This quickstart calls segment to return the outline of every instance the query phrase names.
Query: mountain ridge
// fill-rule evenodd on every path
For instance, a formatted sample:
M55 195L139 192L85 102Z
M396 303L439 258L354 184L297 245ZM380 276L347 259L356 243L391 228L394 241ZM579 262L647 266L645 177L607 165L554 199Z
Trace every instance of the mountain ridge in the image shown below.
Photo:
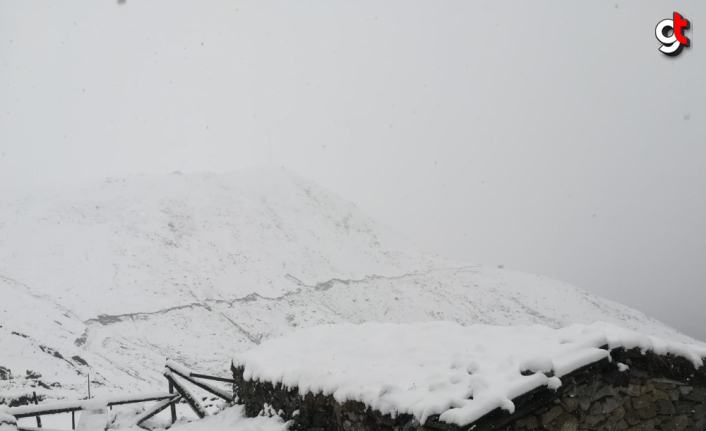
M0 399L34 390L46 397L74 397L82 391L88 373L96 387L93 392L150 391L165 385L160 372L167 357L207 373L223 374L229 357L266 339L318 324L374 321L401 322L449 320L464 324L542 324L553 327L603 320L664 338L692 343L696 341L631 308L598 297L573 286L536 275L457 262L417 250L413 244L336 195L291 172L270 168L229 174L178 174L114 179L82 190L64 189L52 195L0 201L0 298L0 339L7 356L0 358L0 366L12 371L13 379L0 380Z

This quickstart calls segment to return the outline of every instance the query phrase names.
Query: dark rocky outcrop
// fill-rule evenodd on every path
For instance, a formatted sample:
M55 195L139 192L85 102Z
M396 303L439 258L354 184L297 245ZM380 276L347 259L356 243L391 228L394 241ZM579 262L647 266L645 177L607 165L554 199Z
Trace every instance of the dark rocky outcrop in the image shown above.
M12 373L10 369L2 366L0 366L0 380L8 380L12 379Z

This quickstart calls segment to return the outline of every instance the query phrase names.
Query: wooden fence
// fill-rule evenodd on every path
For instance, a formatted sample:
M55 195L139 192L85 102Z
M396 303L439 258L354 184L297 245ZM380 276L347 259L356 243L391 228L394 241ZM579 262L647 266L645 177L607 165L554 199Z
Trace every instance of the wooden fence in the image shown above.
M42 427L40 416L72 412L72 430L76 425L73 415L75 411L91 410L125 404L157 401L154 405L122 425L128 427L135 425L139 426L168 407L171 409L171 423L176 422L176 405L183 399L200 419L210 415L198 399L189 390L183 383L190 383L228 402L233 402L233 394L203 381L208 380L229 383L235 382L231 379L196 373L178 363L168 360L165 366L164 374L169 386L169 392L134 395L127 395L83 400L67 401L22 406L6 409L6 413L16 419L31 417L37 417L37 427L17 426L17 431L51 431ZM3 424L10 425L9 421Z

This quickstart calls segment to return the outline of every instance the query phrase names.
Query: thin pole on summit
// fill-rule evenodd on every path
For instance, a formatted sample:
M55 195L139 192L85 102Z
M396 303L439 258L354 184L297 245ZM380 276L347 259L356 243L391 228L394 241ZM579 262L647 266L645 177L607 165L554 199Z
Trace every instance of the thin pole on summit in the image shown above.
M42 428L42 424L40 415L37 415L36 418L37 428ZM37 405L38 405L38 399L35 391L33 391L33 396L34 404Z

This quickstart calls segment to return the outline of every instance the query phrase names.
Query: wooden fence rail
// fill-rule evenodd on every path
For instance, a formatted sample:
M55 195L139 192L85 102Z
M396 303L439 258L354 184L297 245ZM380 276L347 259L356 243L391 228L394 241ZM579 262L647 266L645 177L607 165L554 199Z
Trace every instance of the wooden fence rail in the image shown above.
M179 376L184 380L202 389L227 401L232 402L234 398L233 394L229 392L197 380L202 379L214 380L223 382L234 383L232 379L206 375L195 373L189 369L173 361L168 360L165 367L164 374L170 385L170 391L172 387L179 393L198 417L203 418L210 415L200 401L195 397L174 377Z
M160 401L175 398L175 394L165 393L150 393L152 394L130 395L116 397L96 398L89 400L63 401L51 403L13 407L8 409L8 413L18 419L28 417L66 413L76 411L87 410L101 406L111 406L152 401Z

